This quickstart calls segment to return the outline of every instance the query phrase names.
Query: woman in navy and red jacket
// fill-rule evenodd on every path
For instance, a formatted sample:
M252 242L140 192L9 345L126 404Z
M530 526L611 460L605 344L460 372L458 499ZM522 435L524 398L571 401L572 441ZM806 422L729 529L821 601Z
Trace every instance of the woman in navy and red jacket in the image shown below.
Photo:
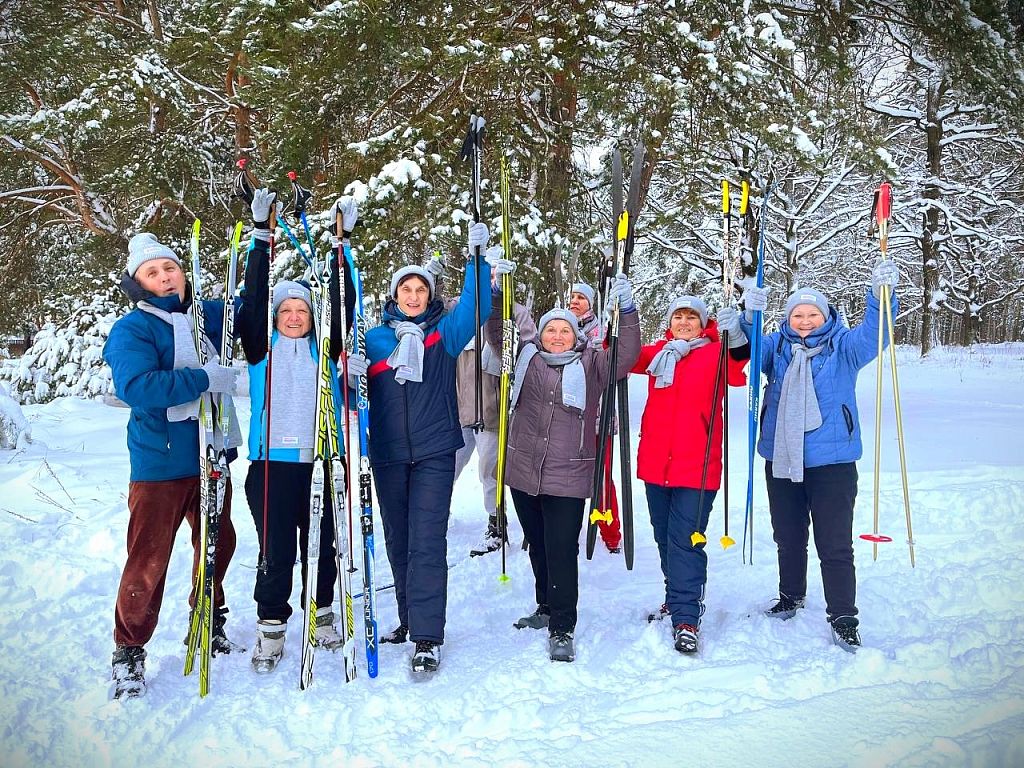
M383 324L366 332L365 355L349 355L349 380L364 373L368 375L370 457L390 564L394 575L400 626L380 641L393 643L416 642L411 668L417 673L437 670L445 627L447 576L447 527L455 475L455 454L464 446L456 396L457 358L476 331L475 300L480 295L480 321L485 321L491 310L490 266L483 261L478 275L471 259L465 267L465 280L459 303L449 312L436 294L433 275L420 266L406 266L394 273L382 316ZM470 227L469 247L486 249L487 225L478 223Z
M645 482L648 506L667 589L661 615L672 614L675 649L681 652L697 651L697 635L704 608L707 561L703 542L694 544L690 536L705 530L722 475L722 403L725 387L719 384L718 401L713 404L716 374L721 352L718 323L708 318L706 303L694 296L676 298L666 311L667 328L664 339L643 347L632 372L650 375L648 398L642 419L636 475ZM730 353L727 357L727 383L738 387L746 383L742 367L749 356L749 345L739 326L737 311L727 307L720 314L720 319L728 322ZM701 505L701 484L710 423L711 449Z

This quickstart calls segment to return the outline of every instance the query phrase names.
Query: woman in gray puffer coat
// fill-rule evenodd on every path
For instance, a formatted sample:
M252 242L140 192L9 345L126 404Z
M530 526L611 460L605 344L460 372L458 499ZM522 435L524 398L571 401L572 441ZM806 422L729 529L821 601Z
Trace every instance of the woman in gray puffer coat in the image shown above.
M577 618L579 537L584 518L585 500L590 495L596 457L598 406L610 374L619 379L626 378L640 351L639 321L628 280L621 273L613 283L608 297L619 304L621 312L617 370L610 372L610 350L594 348L580 331L573 313L563 309L552 309L538 321L539 337L523 340L515 369L505 475L517 513L529 544L529 553L536 584L537 611L516 621L516 628L549 629L549 654L553 661L574 661L574 634ZM488 341L500 349L501 321L493 315L486 325Z

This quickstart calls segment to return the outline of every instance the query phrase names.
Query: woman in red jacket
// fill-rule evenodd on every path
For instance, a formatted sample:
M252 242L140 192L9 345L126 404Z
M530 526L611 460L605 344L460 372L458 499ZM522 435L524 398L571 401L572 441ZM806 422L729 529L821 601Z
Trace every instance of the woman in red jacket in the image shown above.
M665 600L660 615L672 614L674 647L681 653L695 653L707 577L707 559L703 542L693 544L691 536L706 529L713 501L722 481L722 401L725 389L720 383L712 421L712 405L721 346L718 322L708 319L706 303L694 296L675 298L666 314L668 328L664 339L643 347L632 372L650 375L648 399L642 419L636 475L645 482L648 506L666 585ZM738 312L727 307L719 313L719 321L729 333L728 384L739 386L744 384L743 364L749 357L749 343L739 327ZM701 510L699 506L709 423L712 431L711 450Z

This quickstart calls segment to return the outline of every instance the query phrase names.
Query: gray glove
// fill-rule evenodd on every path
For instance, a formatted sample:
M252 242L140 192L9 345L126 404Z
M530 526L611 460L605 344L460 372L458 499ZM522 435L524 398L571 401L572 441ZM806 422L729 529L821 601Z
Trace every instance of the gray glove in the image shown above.
M367 358L362 353L352 353L347 356L347 364L348 384L350 388L357 389L358 385L358 379L367 374L369 366Z
M208 376L209 384L206 391L213 393L233 393L236 386L237 379L241 372L238 368L220 365L219 357L215 356L201 368Z
M270 228L271 211L275 208L275 203L278 210L276 213L283 207L283 203L277 203L277 192L268 189L262 188L256 190L253 195L253 199L251 203L251 210L255 228L265 230Z
M476 253L475 249L479 247L482 253L486 248L489 235L488 229L485 223L481 222L477 222L469 226L468 241L469 251L471 255Z
M749 324L753 322L753 313L756 311L765 311L767 307L770 290L764 287L750 286L744 289L743 296L743 302L745 310L745 318ZM719 325L721 328L721 321L719 318Z
M614 278L608 292L609 306L614 306L614 302L617 302L621 311L629 311L635 308L632 292L631 284L624 273L619 273Z
M746 344L748 340L740 325L740 318L739 313L735 308L727 306L718 311L717 322L719 331L728 334L728 344L729 348L735 348L740 347Z
M888 285L892 291L897 285L899 280L899 271L897 266L893 260L889 259L885 259L878 262L875 266L872 273L872 292L876 299L881 299L882 285Z

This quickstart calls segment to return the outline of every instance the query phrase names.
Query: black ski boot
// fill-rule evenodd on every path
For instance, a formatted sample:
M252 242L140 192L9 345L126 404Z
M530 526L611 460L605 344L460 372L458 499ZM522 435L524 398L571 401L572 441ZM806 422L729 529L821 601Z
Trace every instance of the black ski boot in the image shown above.
M781 593L778 601L770 608L763 612L767 617L783 620L787 620L793 618L798 610L805 606L805 601L803 597L797 598L792 598Z
M440 651L441 645L433 641L417 641L415 645L415 651L411 660L411 670L415 673L432 673L437 671L439 667L441 651Z
M647 616L648 623L652 623L656 621L660 621L671 614L667 604L661 605L657 611L649 613Z
M550 612L548 606L541 605L531 614L520 618L515 622L513 626L518 629L530 628L531 629L539 629L548 627L550 619Z
M393 644L401 644L408 641L409 626L401 624L389 633L382 636L381 637L379 642Z
M830 621L833 643L845 651L852 653L856 653L861 646L861 641L858 630L859 623L858 619L852 616L840 616Z
M470 552L471 557L481 556L496 551L501 548L503 543L501 534L498 528L497 517L490 517L488 523L485 533L481 541ZM507 537L504 542L507 543Z
M211 655L238 653L244 653L247 649L239 644L233 642L226 637L225 630L226 616L228 612L228 608L225 606L215 609L213 617L213 624L211 648Z
M144 677L146 652L142 646L123 646L117 648L112 657L112 678L115 682L114 699L126 699L142 697L146 690L146 685Z

